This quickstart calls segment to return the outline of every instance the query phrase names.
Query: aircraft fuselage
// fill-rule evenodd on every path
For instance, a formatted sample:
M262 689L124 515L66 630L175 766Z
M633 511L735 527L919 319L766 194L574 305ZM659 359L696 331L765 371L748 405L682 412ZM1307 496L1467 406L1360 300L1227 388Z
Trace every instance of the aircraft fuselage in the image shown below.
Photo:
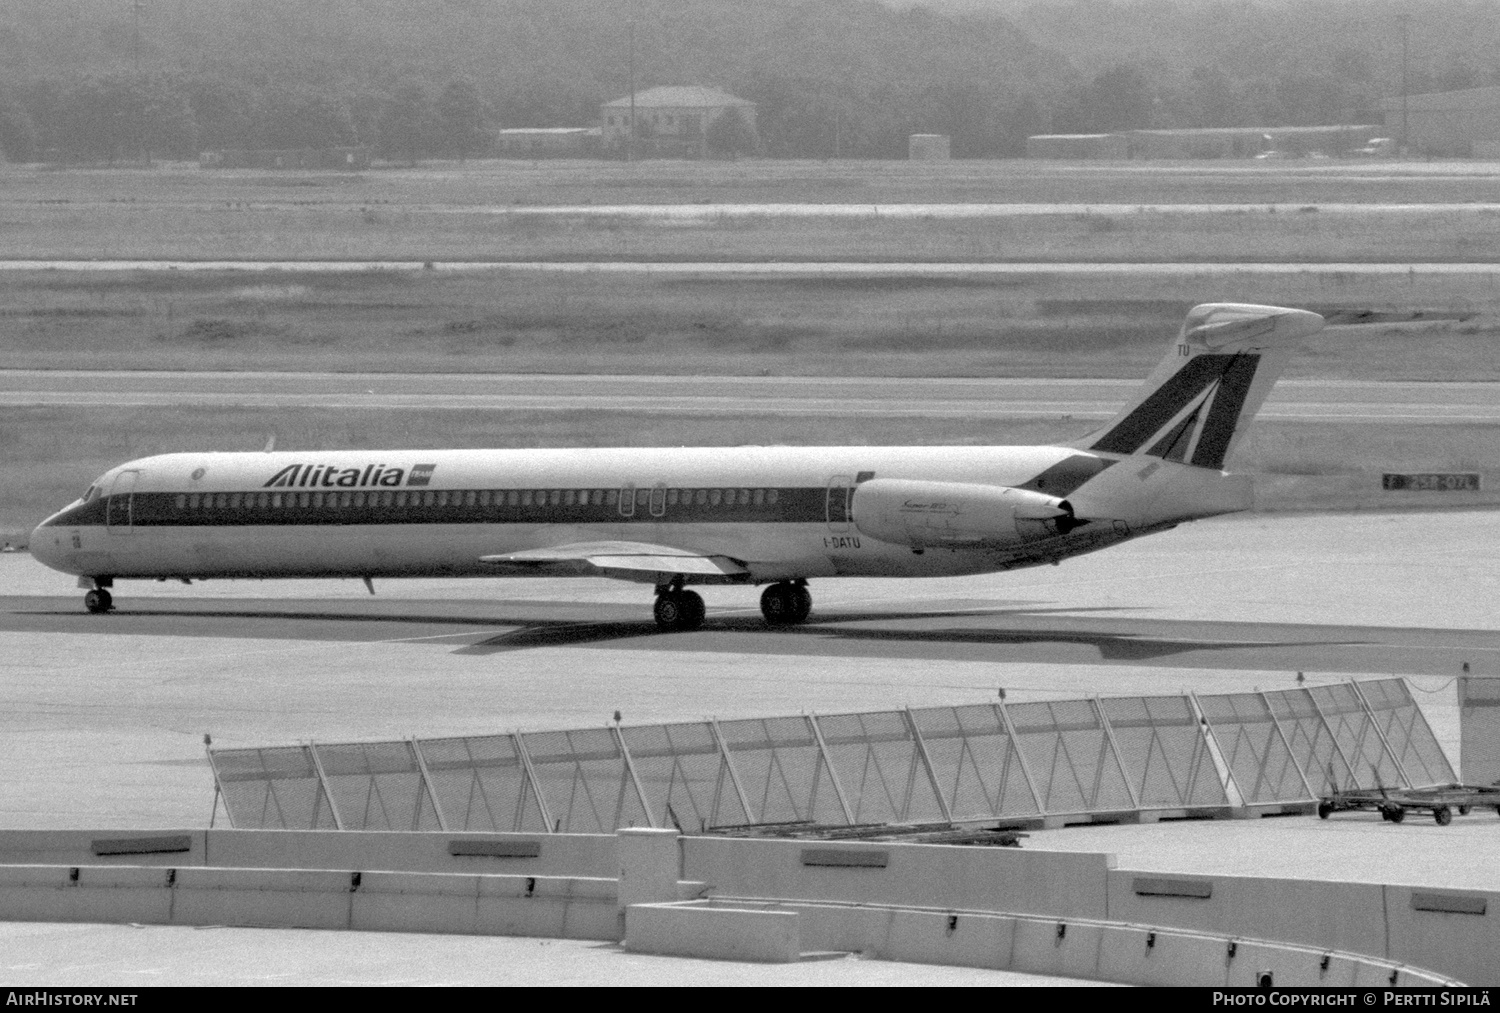
M33 535L31 551L49 566L86 577L190 578L492 576L514 573L479 558L573 542L612 540L668 546L741 561L745 572L727 576L687 575L685 583L762 582L825 576L952 576L1053 562L1189 518L1179 504L1164 513L1137 502L1062 534L1001 544L981 539L967 544L897 545L864 532L852 510L855 489L874 478L966 483L1030 491L1040 498L1068 497L1119 459L1066 447L789 447L390 451L170 454L132 461L109 471L80 499L44 522ZM659 582L660 577L643 571L625 578ZM1241 508L1219 504L1203 514Z

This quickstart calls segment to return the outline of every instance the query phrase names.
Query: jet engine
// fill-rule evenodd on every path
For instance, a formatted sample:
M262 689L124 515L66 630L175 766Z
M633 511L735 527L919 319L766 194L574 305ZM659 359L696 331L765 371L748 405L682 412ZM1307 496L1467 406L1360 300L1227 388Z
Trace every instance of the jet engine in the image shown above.
M1032 491L1010 487L962 483L893 479L873 479L856 486L851 499L851 515L857 531L872 538L916 548L975 545L997 545L1029 542L1065 534L1079 524L1068 501Z

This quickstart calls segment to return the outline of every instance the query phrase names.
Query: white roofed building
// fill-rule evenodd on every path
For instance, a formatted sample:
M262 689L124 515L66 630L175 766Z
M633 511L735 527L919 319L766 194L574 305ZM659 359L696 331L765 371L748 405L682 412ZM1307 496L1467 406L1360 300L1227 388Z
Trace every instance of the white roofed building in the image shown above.
M638 91L634 96L636 153L655 156L700 157L707 153L706 135L715 121L732 109L742 118L753 134L756 129L756 104L716 88L701 86L660 86ZM632 98L628 95L604 104L601 108L602 144L606 151L624 151L628 145L631 135Z

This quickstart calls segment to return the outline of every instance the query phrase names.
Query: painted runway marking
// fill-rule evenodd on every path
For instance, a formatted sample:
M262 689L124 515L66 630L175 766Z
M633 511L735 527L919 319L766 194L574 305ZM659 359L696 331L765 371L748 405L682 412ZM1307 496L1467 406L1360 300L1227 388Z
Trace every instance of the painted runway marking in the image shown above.
M890 277L993 276L1109 276L1338 275L1343 276L1500 275L1500 266L1492 262L1417 262L1383 263L1339 262L1043 262L716 262L552 261L530 262L494 261L363 261L229 260L203 261L135 260L14 260L0 260L0 272L72 271L77 272L286 272L309 273L392 272L515 272L571 274L596 274Z
M45 391L0 392L0 407L74 406L139 408L190 405L225 407L316 407L327 410L354 409L402 409L428 411L497 410L539 412L618 411L646 415L688 414L703 415L738 415L760 411L792 416L820 416L1040 418L1060 421L1109 419L1118 411L1118 405L984 403L930 401L890 402L673 397L635 397L491 395L444 395L321 397L294 395L184 393L132 393ZM1376 405L1327 405L1271 404L1258 411L1261 420L1475 423L1500 421L1500 406L1400 406L1404 411L1387 411Z

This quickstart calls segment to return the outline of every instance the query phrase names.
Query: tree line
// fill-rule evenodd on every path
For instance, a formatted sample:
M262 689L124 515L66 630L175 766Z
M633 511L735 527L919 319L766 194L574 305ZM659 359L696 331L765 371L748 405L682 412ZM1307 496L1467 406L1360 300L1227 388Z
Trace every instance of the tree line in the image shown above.
M130 3L111 0L6 0L0 12L0 151L11 161L52 158L108 162L148 157L189 158L204 150L362 145L393 161L486 154L497 127L597 126L602 103L657 84L710 84L757 103L754 150L775 157L903 157L910 133L947 133L956 157L1020 156L1028 134L1182 127L1272 126L1380 122L1380 100L1399 93L1400 76L1371 36L1331 31L1354 0L1308 0L1285 7L1263 0L1177 6L1166 0L1115 5L1103 0L1019 7L1014 19L850 0L320 0L145 0L138 32ZM1470 19L1468 55L1428 43L1406 71L1410 91L1441 90L1500 82L1500 65L1482 62L1500 22L1471 0L1429 0L1412 18L1413 35L1431 31L1424 11L1463 10Z
M465 157L489 151L489 113L473 81L457 78L436 89L417 79L386 92L365 89L351 92L292 85L255 87L254 83L207 75L145 75L117 72L71 80L43 79L0 87L0 150L12 163L49 159L111 163L154 158L191 159L203 151L242 148L316 148L366 145L388 158L407 161L438 157Z

